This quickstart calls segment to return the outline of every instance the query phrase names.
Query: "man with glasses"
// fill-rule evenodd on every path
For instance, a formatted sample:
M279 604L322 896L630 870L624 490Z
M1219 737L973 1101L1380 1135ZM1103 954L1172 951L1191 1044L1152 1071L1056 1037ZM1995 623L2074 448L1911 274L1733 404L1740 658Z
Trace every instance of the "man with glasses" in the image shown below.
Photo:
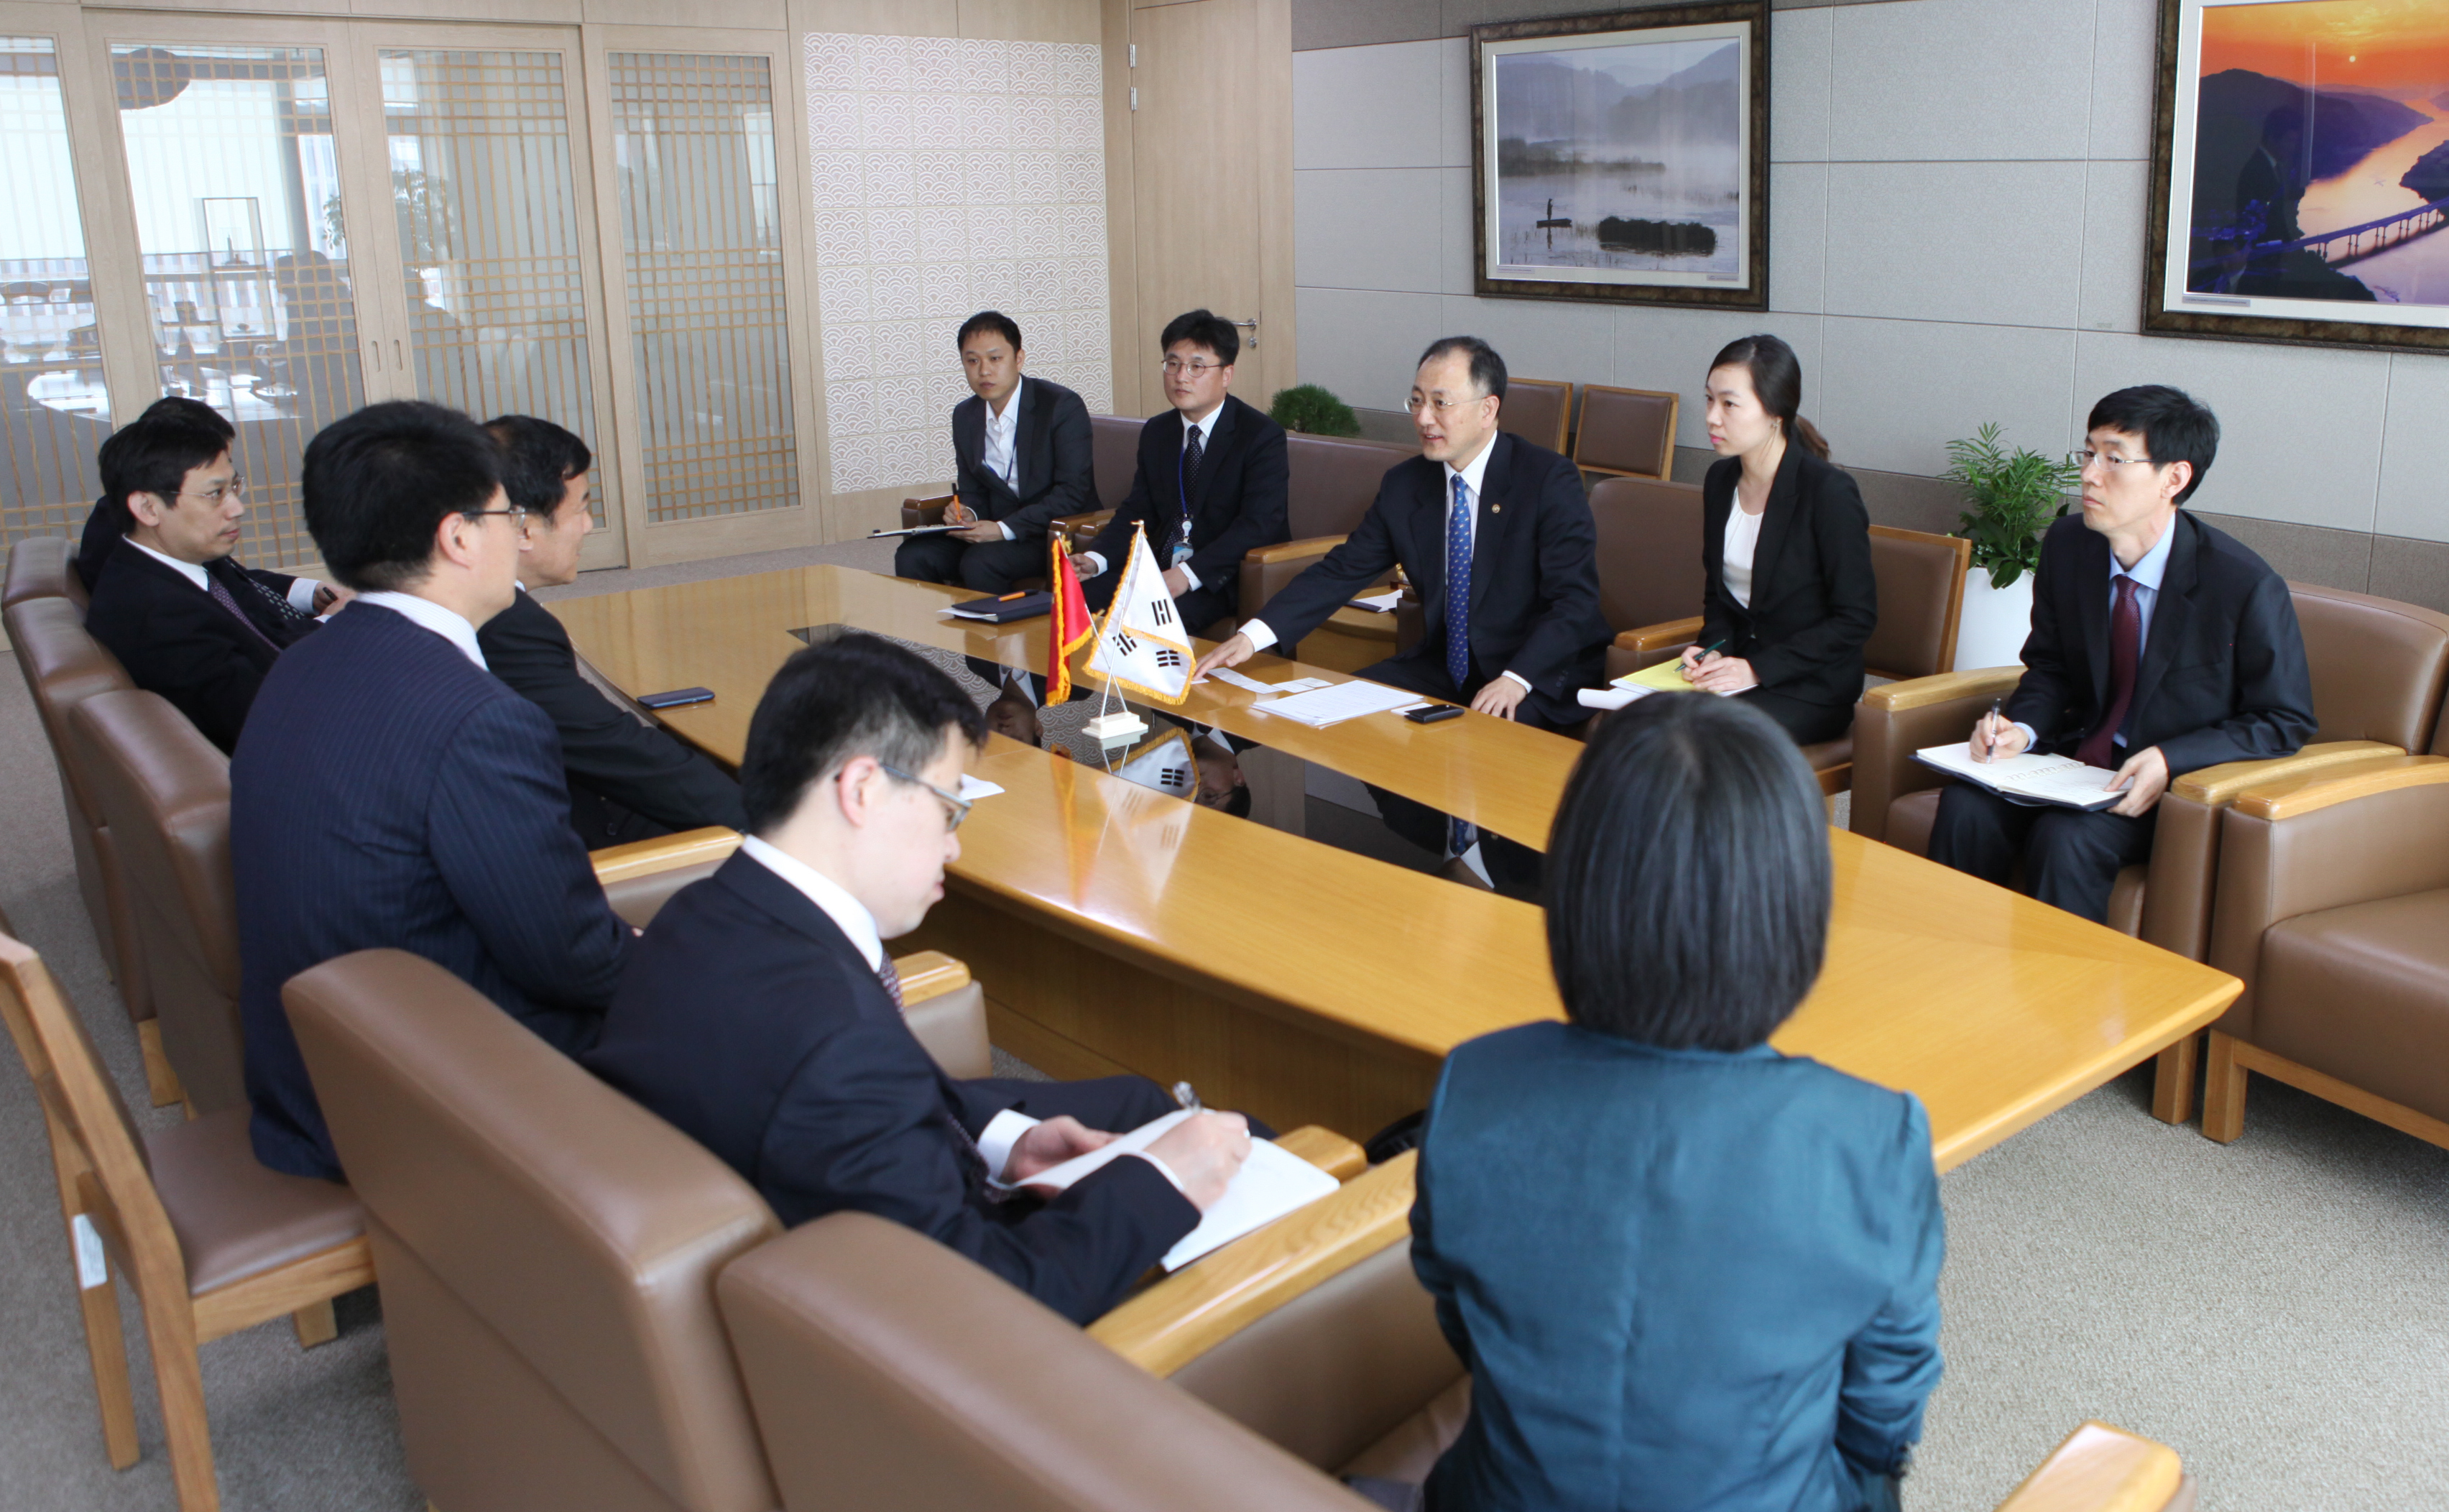
M2182 509L2215 458L2220 428L2209 409L2175 388L2151 384L2114 392L2092 406L2081 463L2081 513L2053 524L2042 544L2022 677L1999 712L1982 716L1970 741L1975 760L2007 759L2029 750L2073 757L2115 774L2103 786L2125 795L2105 811L2023 804L1960 783L1943 791L1930 839L1930 859L2003 885L2019 857L2033 897L2103 923L2119 869L2149 858L2159 800L2174 778L2213 764L2292 755L2317 729L2304 647L2286 584L2252 551Z
M1422 455L1390 468L1370 509L1347 540L1281 591L1264 611L1202 658L1197 673L1236 666L1272 644L1296 644L1348 601L1399 565L1420 595L1426 633L1415 647L1360 671L1367 678L1549 729L1587 719L1576 690L1600 683L1610 631L1600 613L1592 518L1577 473L1567 459L1496 427L1507 378L1502 359L1476 337L1449 337L1431 344L1418 364L1409 402Z
M1241 558L1251 549L1286 540L1288 463L1285 432L1270 417L1228 393L1240 344L1237 327L1203 308L1176 317L1161 333L1163 383L1170 408L1142 426L1132 488L1087 552L1076 558L1089 608L1102 612L1117 589L1134 528L1143 528L1185 626L1196 634L1237 612Z
M475 630L511 605L524 544L523 511L506 497L495 442L469 417L433 404L405 401L372 405L324 429L305 448L302 477L304 520L329 568L358 593L349 610L280 659L266 677L231 765L231 848L241 937L241 1005L254 1151L273 1170L339 1180L341 1172L279 995L291 976L346 953L382 947L409 950L452 971L550 1044L573 1056L593 1043L633 936L609 907L569 819L561 750L551 719L488 670Z
M125 524L107 552L90 552L96 564L86 627L121 660L137 686L167 698L224 752L234 748L264 676L283 650L318 627L314 617L348 596L316 580L241 567L234 557L245 511L244 483L231 461L227 423L206 424L191 413L158 406L105 441L98 456L106 492L96 516Z
M951 1246L1077 1323L1102 1314L1212 1207L1249 1151L1250 1130L1241 1115L1197 1113L1134 1156L1118 1159L1051 1198L1030 1192L1029 1178L1173 1110L1156 1085L1132 1076L1074 1082L950 1078L908 1026L899 980L882 942L916 929L943 892L944 867L960 854L962 760L986 735L981 711L950 677L904 648L851 631L800 650L778 672L753 715L740 775L751 835L714 875L677 893L639 942L588 1065L714 1152L755 1186L786 1226L850 1209L887 1217Z

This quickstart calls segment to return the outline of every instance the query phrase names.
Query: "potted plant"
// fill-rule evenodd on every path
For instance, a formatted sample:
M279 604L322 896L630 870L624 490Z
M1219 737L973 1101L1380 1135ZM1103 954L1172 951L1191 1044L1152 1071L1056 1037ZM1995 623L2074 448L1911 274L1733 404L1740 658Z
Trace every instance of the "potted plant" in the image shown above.
M1321 385L1302 384L1279 391L1272 398L1269 417L1288 431L1341 437L1358 436L1360 433L1359 421L1352 408Z
M2015 665L2029 632L2033 597L2033 575L2037 570L2041 539L2052 522L2065 514L2081 471L2071 459L2052 460L2031 450L2007 451L1999 442L2000 426L1985 423L1973 438L1948 442L1951 466L1943 475L1962 489L1970 506L1961 515L1957 533L1973 543L1954 666L1960 669Z

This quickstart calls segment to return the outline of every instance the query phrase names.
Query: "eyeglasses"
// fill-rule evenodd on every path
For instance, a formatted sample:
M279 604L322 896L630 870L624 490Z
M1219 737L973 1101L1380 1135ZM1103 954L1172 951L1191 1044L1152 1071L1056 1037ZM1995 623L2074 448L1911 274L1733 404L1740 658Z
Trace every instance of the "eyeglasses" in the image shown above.
M1411 399L1406 406L1407 413L1416 414L1426 408L1441 418L1453 410L1480 402L1486 396L1456 399L1446 399L1423 397Z
M947 813L946 832L950 833L958 829L974 805L973 801L963 799L917 777L890 765L878 762L878 767L889 775L898 780L924 787L946 805Z
M183 490L179 496L199 498L211 504L218 504L227 497L238 497L243 494L247 483L242 475L233 475L225 484L207 492L191 494Z
M2090 467L2095 460L2112 471L2120 467L2136 463L2150 465L2153 459L2147 457L2122 457L2088 450L2079 450L2073 455L2079 467Z
M1167 376L1177 376L1186 372L1197 378L1229 364L1201 360L1186 361L1180 359L1167 357L1161 363L1162 371Z
M478 518L496 516L506 516L510 518L514 530L523 529L530 512L525 507L512 506L500 510L486 510L464 512L464 517Z

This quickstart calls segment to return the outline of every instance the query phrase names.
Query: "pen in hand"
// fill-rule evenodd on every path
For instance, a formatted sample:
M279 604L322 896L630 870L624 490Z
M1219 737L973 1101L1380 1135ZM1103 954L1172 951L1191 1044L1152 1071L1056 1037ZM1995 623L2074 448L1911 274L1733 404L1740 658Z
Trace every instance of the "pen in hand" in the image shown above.
M1993 707L1983 726L1985 750L1982 759L1985 764L1995 761L2001 709L2002 698L1994 696Z
M1205 1110L1191 1084L1185 1080L1176 1082L1171 1090L1173 1096L1182 1109L1196 1114Z
M1721 650L1726 643L1723 638L1699 649L1693 658L1681 669L1687 681L1691 681L1691 673L1705 664L1707 658Z

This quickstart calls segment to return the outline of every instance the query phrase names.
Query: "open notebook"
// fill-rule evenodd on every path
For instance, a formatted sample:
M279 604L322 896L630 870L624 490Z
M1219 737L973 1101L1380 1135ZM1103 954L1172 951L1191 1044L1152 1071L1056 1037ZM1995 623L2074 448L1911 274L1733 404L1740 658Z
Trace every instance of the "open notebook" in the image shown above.
M1917 750L1916 759L1941 771L2010 798L2089 810L2110 807L2125 798L2124 790L2105 790L2116 774L2112 770L2087 766L2073 757L2024 754L1986 763L1975 761L1965 742Z
M1163 1256L1162 1265L1169 1272L1243 1235L1339 1190L1337 1178L1264 1139L1253 1139L1250 1154L1217 1204L1204 1214L1201 1223ZM1191 1115L1186 1110L1165 1115L1125 1134L1098 1150L1041 1172L1026 1184L1032 1188L1064 1189L1119 1157L1145 1149Z

